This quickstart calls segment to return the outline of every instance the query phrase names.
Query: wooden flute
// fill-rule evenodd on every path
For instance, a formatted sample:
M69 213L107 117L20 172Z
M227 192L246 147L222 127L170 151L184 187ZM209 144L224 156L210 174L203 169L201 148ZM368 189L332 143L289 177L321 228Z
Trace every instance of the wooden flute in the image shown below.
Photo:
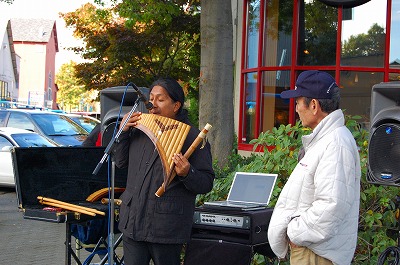
M207 123L204 128L200 132L196 138L186 152L185 151L184 157L188 159L192 154L200 143L205 139L206 135L211 128L212 127L211 125ZM169 185L176 175L176 174L175 170L173 170L175 165L173 163L172 168L172 169L168 177L164 180L163 184L159 187L155 194L157 197L161 197L165 192L168 185Z
M37 198L41 204L44 204L56 207L59 207L64 209L81 213L86 214L92 216L96 216L96 214L99 214L105 216L105 212L99 211L95 209L81 206L72 204L57 200L40 196L37 196Z

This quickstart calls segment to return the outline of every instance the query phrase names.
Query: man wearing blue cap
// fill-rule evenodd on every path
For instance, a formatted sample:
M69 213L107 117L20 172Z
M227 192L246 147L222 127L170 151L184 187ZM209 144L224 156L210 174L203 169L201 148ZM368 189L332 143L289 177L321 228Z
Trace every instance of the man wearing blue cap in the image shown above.
M313 133L302 137L302 141L305 154L299 161L282 190L274 209L269 225L268 234L269 244L278 258L285 259L290 247L290 263L298 265L343 264L350 264L356 248L358 226L361 170L358 149L351 133L345 125L344 113L339 109L340 95L339 88L331 75L320 71L304 71L297 78L295 89L282 92L281 98L294 98L296 102L296 109L303 126L311 128Z

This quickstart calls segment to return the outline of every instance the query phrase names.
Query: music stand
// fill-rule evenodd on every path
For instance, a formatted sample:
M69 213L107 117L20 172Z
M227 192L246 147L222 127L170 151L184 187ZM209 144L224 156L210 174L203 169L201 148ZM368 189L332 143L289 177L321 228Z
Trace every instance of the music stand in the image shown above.
M128 122L128 118L121 124L120 128L114 137L110 141L105 149L104 154L102 158L97 165L92 174L96 175L107 158L111 157L111 183L109 192L110 196L109 204L110 210L109 216L110 222L109 221L110 231L108 237L108 254L109 264L114 264L114 215L115 207L114 203L115 197L114 199L115 179L115 162L113 156L111 156L111 152L112 152L116 141L119 137ZM141 97L137 97L133 106L128 115L131 116L136 109L139 104ZM117 121L116 127L118 123Z

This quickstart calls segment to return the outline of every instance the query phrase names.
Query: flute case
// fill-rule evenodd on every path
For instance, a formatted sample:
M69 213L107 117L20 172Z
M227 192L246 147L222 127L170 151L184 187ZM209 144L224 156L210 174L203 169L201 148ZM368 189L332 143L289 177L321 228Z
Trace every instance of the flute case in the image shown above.
M94 170L103 157L105 149L104 147L41 147L29 148L17 147L12 151L13 155L13 163L16 186L16 191L18 203L18 207L23 213L24 218L58 223L73 222L79 222L99 218L105 218L99 214L95 217L46 205L40 203L37 197L39 196L86 207L93 208L105 212L107 217L108 205L102 204L100 200L93 202L87 202L86 198L95 192L105 188L109 187L112 179L112 163L108 161L113 159L110 157L105 160L97 174L93 174ZM127 171L126 169L119 169L115 166L114 186L117 187L125 188ZM121 194L115 193L115 199Z

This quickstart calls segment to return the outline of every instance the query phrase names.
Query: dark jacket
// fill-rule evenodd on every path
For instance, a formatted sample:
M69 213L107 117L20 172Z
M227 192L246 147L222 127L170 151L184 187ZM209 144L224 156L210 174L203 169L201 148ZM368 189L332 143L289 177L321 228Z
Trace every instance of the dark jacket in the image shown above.
M119 230L126 236L138 241L144 241L156 243L184 243L189 240L192 226L196 195L209 192L213 188L214 173L212 167L212 161L209 142L201 150L199 145L189 159L191 166L189 174L185 177L176 176L163 196L158 197L154 194L163 182L163 173L162 164L156 148L148 136L137 128L121 134L115 147L115 160L117 167L122 168L128 166L128 173L126 191L121 195L122 203L120 210ZM198 129L192 126L183 146L182 155L187 150L199 133Z

